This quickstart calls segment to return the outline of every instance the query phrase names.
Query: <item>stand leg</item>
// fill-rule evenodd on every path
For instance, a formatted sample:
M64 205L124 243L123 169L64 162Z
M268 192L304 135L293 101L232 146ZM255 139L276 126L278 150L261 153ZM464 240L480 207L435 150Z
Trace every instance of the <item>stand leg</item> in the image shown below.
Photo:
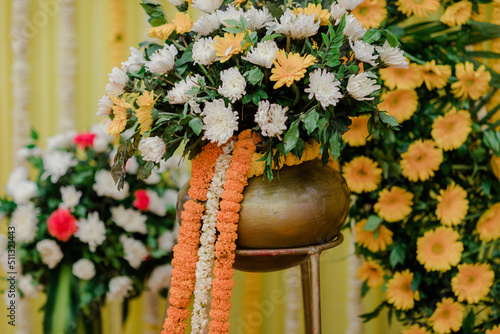
M307 261L301 264L302 292L304 313L305 331L306 334L313 334L312 328L313 328L312 322L311 297L311 290L310 267L310 263L309 258Z
M320 266L319 262L320 252L312 254L310 257L311 265L311 272L312 304L312 316L313 334L321 334L321 311L320 288Z

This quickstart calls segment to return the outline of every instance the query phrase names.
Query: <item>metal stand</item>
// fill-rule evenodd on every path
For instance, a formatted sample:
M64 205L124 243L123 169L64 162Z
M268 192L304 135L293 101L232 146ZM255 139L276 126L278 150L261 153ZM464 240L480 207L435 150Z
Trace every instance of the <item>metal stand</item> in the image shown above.
M322 251L339 246L343 241L343 236L340 232L337 237L326 243L319 245L306 247L285 249L254 249L250 250L244 249L236 249L236 255L240 257L266 257L270 256L275 257L305 256L305 260L300 263L302 279L302 288L306 334L321 334L321 311L320 288L320 255Z

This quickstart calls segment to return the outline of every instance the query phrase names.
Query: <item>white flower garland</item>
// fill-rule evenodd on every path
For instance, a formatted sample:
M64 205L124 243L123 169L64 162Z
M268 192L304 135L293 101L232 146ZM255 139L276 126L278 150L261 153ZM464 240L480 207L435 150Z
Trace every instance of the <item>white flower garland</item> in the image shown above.
M29 137L30 126L28 110L30 91L29 79L30 75L30 68L28 60L28 44L30 36L28 32L27 25L30 21L29 11L30 5L30 0L19 0L11 2L11 29L10 33L11 37L12 57L11 73L12 93L12 98L13 102L11 115L12 119L12 139L11 150L13 166L18 166L23 163L16 154L22 147L26 145Z
M298 334L301 332L301 328L299 320L300 318L300 312L302 305L302 295L301 297L302 287L301 272L299 267L295 267L288 269L285 273L285 287L286 295L285 308L284 329L284 333L291 334Z
M203 225L200 240L201 245L198 252L199 259L196 266L196 282L194 292L194 301L191 324L192 329L191 334L204 334L208 325L208 318L207 307L209 303L209 293L212 287L212 269L214 262L217 217L219 210L219 204L224 188L226 171L231 162L231 153L234 148L235 142L234 140L223 148L223 152L218 158L216 163L214 176L207 194L208 199L206 203L206 209L205 214L202 219Z
M60 132L75 129L76 107L75 99L76 85L76 44L75 13L76 11L75 0L61 0L60 7L60 15L61 19L60 23L59 44L59 54L64 55L60 57L59 74L59 90L61 105L61 114L58 125Z
M360 316L363 314L363 309L361 291L362 282L356 275L357 270L361 265L363 261L362 257L355 254L355 244L356 236L354 232L354 227L355 223L353 218L351 221L351 237L352 239L349 246L350 248L349 252L353 255L348 265L349 284L347 302L347 313L349 318L348 322L348 326L346 330L346 334L362 334L363 332L362 321Z
M160 301L159 295L156 293L145 289L144 293L143 312L143 316L142 318L144 322L145 326L145 334L157 334L160 330L159 326L157 325L161 323L160 316L158 310L158 308Z

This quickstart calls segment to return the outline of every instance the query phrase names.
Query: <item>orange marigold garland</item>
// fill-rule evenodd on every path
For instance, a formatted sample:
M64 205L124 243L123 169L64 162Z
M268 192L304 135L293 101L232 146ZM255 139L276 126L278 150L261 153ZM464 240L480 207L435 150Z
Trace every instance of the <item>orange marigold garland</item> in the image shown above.
M188 308L195 285L196 278L195 275L200 237L201 219L205 208L202 202L207 200L207 192L214 174L216 161L218 157L222 152L222 147L217 146L217 144L209 143L203 147L202 151L192 162L192 177L190 183L189 195L191 199L184 204L184 210L181 214L181 225L179 229L178 243L173 249L174 257L172 261L172 275L169 301L170 305L167 311L167 318L163 325L162 334L179 334L184 333L187 326L186 320L191 316Z
M232 277L234 272L232 266L234 262L237 236L237 225L239 218L240 203L243 199L243 193L244 188L248 183L247 175L251 167L252 156L256 149L250 130L246 130L239 135L238 140L234 148L232 161L226 173L226 181L220 204L220 211L218 215L217 229L220 233L216 242L215 251L215 258L216 256L214 271L215 277L213 281L212 294L213 299L211 306L210 315L213 320L209 324L209 334L221 334L229 332L230 325L229 321L232 291L234 284Z

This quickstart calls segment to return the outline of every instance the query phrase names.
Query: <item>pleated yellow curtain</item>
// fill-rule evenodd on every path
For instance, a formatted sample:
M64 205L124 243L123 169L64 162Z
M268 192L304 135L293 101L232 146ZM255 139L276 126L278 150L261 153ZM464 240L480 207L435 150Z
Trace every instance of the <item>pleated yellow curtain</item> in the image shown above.
M76 87L77 129L83 131L100 120L95 114L98 101L106 91L107 75L120 56L127 57L129 46L135 46L145 38L145 17L138 0L76 0L77 66ZM58 63L65 54L58 54L58 34L60 27L59 0L31 0L29 25L33 28L29 40L30 81L25 84L30 85L29 121L38 132L43 147L47 137L54 135L58 126L58 119L64 112L60 105L58 91ZM278 334L283 333L285 305L284 298L272 299L272 295L285 295L284 273L280 272L250 276L237 271L231 318L231 334L253 333ZM346 306L348 285L349 239L347 234L344 244L337 248L324 253L321 260L322 306L323 334L344 333L348 322ZM9 33L11 22L11 5L13 0L0 0L0 83L0 187L6 183L11 166L11 122L12 94L10 81L12 58ZM132 301L129 310L129 316L123 331L116 325L117 306L106 307L103 313L104 333L143 333L143 299ZM41 295L38 299L31 301L30 315L15 319L19 322L32 322L34 334L42 333L42 314L39 310L46 297ZM365 334L398 333L398 328L389 329L384 316L365 325ZM15 333L15 328L7 324L6 307L0 307L0 333L8 334ZM365 304L365 311L369 311L382 299L382 291L370 293ZM121 5L122 22L115 22L121 17L109 11ZM244 330L249 326L250 314L257 320L251 331ZM172 13L174 8L163 0L164 7ZM6 228L3 222L2 231Z

